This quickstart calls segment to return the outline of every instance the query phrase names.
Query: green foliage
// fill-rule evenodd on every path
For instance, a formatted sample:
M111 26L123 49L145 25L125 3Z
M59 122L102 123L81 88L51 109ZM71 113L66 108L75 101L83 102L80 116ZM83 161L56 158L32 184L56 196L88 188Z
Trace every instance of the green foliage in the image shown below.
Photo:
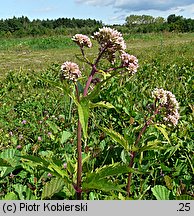
M165 186L157 185L155 186L151 189L153 194L156 198L158 200L169 200L170 196L170 192Z
M84 138L87 139L88 133L87 135L88 127L89 111L89 101L87 99L83 98L80 102L79 104L78 102L78 109L79 119L82 126Z
M111 191L113 191L126 192L122 189L123 185L118 185L110 181L111 180L106 178L116 175L118 176L119 175L127 173L130 171L135 172L135 170L129 168L128 166L119 164L120 163L116 163L114 164L108 165L94 170L94 172L87 175L85 180L83 183L83 189L88 190L94 189L101 190L106 192Z
M126 18L126 26L130 28L129 29L128 31L135 33L140 32L144 33L153 32L167 31L188 32L193 32L194 30L193 25L194 27L194 20L192 19L183 18L182 16L177 16L174 14L172 14L167 17L167 20L166 20L162 17L156 17L156 18L149 15L131 15L127 17Z
M192 34L186 36L181 34L167 34L145 34L125 35L128 44L131 44L130 50L139 58L140 67L138 72L132 79L123 74L122 78L112 77L102 85L96 85L85 100L81 100L79 104L79 115L77 111L77 105L69 95L74 93L67 83L60 84L59 73L60 69L59 65L54 64L40 71L36 70L32 72L24 69L4 73L3 68L1 73L3 76L0 83L0 190L0 199L6 200L29 199L75 199L76 165L76 134L78 117L81 117L87 144L82 148L83 166L83 199L127 199L125 193L127 173L132 171L133 175L131 189L132 194L131 198L147 200L154 199L193 199L194 185L193 179L194 171L193 166L194 162L193 131L194 114L193 103L193 51ZM148 128L143 135L139 144L136 148L136 156L133 169L127 168L130 158L129 149L131 150L138 135L145 122L150 116L150 108L153 102L150 93L156 87L161 87L173 92L179 102L181 119L176 127L165 127L161 124ZM61 54L76 52L71 40L64 37L51 37L50 40L46 38L4 39L1 43L0 48L4 54L9 53L11 59L11 51L25 48L38 51L47 49L48 53L56 46L55 52L61 48L65 50ZM29 68L35 64L38 58L29 60ZM80 79L80 86L84 85L84 81ZM171 46L173 40L179 41ZM85 64L81 62L82 68L86 68ZM94 54L89 52L91 60ZM102 66L108 67L104 61ZM158 116L157 122L162 121ZM22 41L22 47L18 46ZM186 43L185 40L192 41Z
M112 138L112 140L113 140L120 144L126 151L130 149L129 148L127 140L125 140L125 139L122 135L112 129L104 128L103 128L99 126L98 126L101 130Z
M42 199L50 198L55 194L59 192L63 188L64 184L64 180L61 178L54 178L49 182L47 182L43 188L41 199L44 200Z
M47 35L53 35L62 34L65 32L68 34L72 31L76 32L77 28L78 29L86 32L84 33L87 34L92 30L101 26L103 26L102 25L101 21L94 20L90 19L60 18L52 20L46 19L48 20L43 20L35 19L31 21L26 17L24 16L16 18L15 15L13 18L5 19L6 20L1 19L0 22L0 36L7 36L24 37L30 35L34 36Z

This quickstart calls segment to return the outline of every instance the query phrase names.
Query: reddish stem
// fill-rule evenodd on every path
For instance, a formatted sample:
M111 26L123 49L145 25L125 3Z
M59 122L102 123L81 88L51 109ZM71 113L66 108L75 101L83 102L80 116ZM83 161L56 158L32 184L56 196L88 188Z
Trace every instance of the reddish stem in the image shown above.
M77 200L81 200L82 198L81 194L82 194L81 186L82 180L82 146L81 141L82 133L81 129L82 131L80 120L78 119L77 136L77 147L78 155L77 174L77 183L76 188L77 188L76 190ZM77 98L78 100L79 103L80 101L78 86L75 84Z
M150 117L150 118L145 124L139 134L136 140L135 145L136 146L137 146L142 136L146 129L151 123L154 117L158 114L160 107L160 105L154 112L153 116ZM126 191L127 191L127 195L130 196L131 194L131 189L130 191L131 186L132 172L129 172L128 175L128 179ZM135 151L131 151L130 153L131 157L129 165L129 168L132 168L134 163L134 158L135 160L136 153Z

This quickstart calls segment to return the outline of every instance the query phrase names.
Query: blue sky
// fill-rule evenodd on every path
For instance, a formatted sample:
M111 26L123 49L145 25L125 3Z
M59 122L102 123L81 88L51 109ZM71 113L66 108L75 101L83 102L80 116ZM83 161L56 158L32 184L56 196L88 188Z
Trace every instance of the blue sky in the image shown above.
M180 15L185 17L194 19L194 0L1 0L0 5L0 19L10 18L14 16L18 17L23 15L28 17L31 19L53 19L61 17L76 18L90 18L98 20L102 20L106 24L114 24L118 23L123 24L127 15L136 14L143 15L141 14L151 15L155 17L160 16L166 18L168 15L173 14Z

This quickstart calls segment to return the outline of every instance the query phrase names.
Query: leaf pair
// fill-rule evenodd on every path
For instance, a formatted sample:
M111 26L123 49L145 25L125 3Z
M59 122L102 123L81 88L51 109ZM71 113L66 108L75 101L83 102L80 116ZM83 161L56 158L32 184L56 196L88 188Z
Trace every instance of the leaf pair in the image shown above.
M115 107L111 104L112 103L102 101L95 103L93 103L86 98L84 98L79 102L81 103L77 103L78 108L79 120L81 124L83 132L84 138L87 139L88 135L87 130L88 132L88 122L89 118L90 108L94 108L99 107L110 109Z
M87 174L86 178L82 185L84 191L85 190L90 190L95 189L104 191L108 192L109 191L113 191L126 192L121 188L126 185L118 185L115 183L109 180L108 178L116 175L125 174L131 172L137 172L135 169L131 168L130 169L127 165L123 165L119 163L114 163L114 164L103 166L102 168L98 168L92 173Z

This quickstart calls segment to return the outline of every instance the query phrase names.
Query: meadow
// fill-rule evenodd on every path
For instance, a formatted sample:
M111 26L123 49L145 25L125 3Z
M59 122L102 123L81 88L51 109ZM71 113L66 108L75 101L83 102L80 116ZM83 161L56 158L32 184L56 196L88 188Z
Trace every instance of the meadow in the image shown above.
M88 123L88 139L82 139L83 175L83 199L97 200L116 199L122 200L131 199L151 200L156 199L194 199L194 79L194 40L194 33L166 33L140 34L123 35L127 45L127 51L137 57L139 61L139 67L137 73L131 77L112 77L108 83L91 99L94 104L103 101L112 105L113 109L105 105L101 107L94 107L89 116ZM60 76L60 66L65 61L77 62L86 77L90 72L87 64L80 59L79 49L70 37L64 36L55 37L13 38L0 40L0 177L0 199L7 200L12 199L76 199L76 189L74 185L76 178L77 154L76 143L77 123L78 119L77 106L69 94L68 86L61 83ZM152 126L148 127L141 139L139 148L135 149L134 143L149 114L150 104L154 103L150 93L156 88L162 88L172 92L176 97L180 107L180 119L176 127L160 126ZM137 153L134 163L133 178L131 184L131 197L127 196L125 191L130 155L121 145L123 137ZM86 51L88 58L92 59L98 51L98 46L94 41L94 48ZM107 128L118 132L114 134L102 128ZM80 80L80 89L84 87L84 81ZM101 67L105 67L108 62L102 62ZM92 175L97 172L98 176Z

